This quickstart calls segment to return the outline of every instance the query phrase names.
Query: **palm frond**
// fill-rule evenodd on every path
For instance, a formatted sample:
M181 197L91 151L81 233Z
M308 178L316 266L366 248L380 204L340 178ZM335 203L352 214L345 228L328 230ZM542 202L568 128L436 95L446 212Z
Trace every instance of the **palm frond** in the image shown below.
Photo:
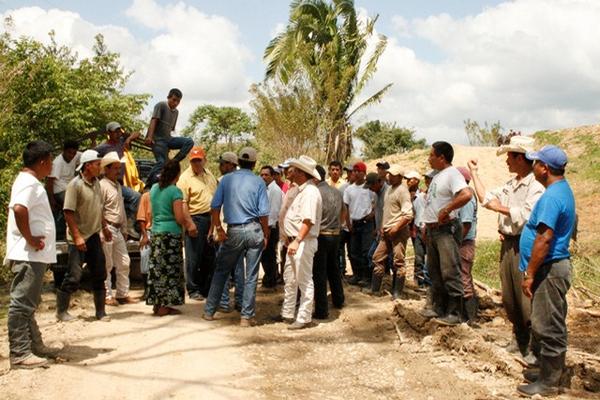
M351 112L348 115L347 119L350 119L355 113L364 108L370 105L375 103L380 102L384 94L390 89L393 84L394 83L389 83L383 88L364 101L359 105Z
M362 75L358 80L355 91L357 95L360 93L368 81L370 80L377 69L377 64L387 45L387 37L383 35L379 35L379 40L373 52L364 68Z

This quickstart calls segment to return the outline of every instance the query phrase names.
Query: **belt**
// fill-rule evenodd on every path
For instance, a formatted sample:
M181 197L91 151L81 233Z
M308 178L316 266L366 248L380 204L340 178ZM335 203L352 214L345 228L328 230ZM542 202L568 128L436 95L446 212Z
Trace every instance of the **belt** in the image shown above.
M340 230L324 230L319 232L319 236L336 236L340 235Z
M290 243L296 239L298 237L294 236L287 236L287 240L289 244Z
M258 219L253 219L244 223L234 224L236 223L229 223L227 224L229 227L240 226L246 225L254 222L258 222Z
M193 217L199 216L206 217L210 217L211 215L210 211L205 213L201 213L190 215Z
M372 220L375 217L370 217L369 216L356 220L352 220L352 224L363 224L368 222Z
M115 227L116 229L120 229L123 225L124 224L109 222L111 221L106 221L108 225Z
M499 231L498 231L505 239L514 240L520 240L520 234L516 235L506 234Z
M445 227L449 226L454 223L456 219L451 219L450 221L444 224L436 223L438 222L432 223L425 223L426 228L431 229L436 229Z

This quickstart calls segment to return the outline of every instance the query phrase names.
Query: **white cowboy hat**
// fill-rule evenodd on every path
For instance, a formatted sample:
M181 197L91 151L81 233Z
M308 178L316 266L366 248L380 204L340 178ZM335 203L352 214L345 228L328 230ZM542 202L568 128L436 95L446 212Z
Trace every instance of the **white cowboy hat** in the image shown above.
M316 168L317 162L311 158L307 156L301 155L298 159L294 159L289 162L289 166L297 168L307 173L315 178L320 180L320 175Z
M414 179L412 178L419 179L420 181L421 176L419 173L414 170L410 170L412 171L409 171L404 174L404 178L409 179Z
M535 141L533 138L525 136L516 135L511 137L509 144L501 146L497 151L497 156L501 155L508 152L525 153L532 151Z
M105 168L105 167L114 163L124 163L124 160L120 159L117 152L113 151L108 153L102 158L101 163L101 168Z
M81 156L79 161L79 165L76 167L76 171L80 171L84 164L90 162L100 160L102 159L99 156L97 151L92 149L88 149L83 152Z

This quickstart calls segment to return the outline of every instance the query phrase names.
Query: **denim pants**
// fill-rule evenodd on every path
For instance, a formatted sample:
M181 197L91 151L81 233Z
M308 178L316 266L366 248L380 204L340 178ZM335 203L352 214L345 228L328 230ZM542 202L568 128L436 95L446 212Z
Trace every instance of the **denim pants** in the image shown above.
M245 282L246 273L245 266L245 262L244 258L240 258L233 272L234 290L234 302L236 307L241 309L243 301L244 286ZM220 303L220 307L227 309L231 308L230 307L230 281L228 280L225 285L221 298Z
M139 202L141 197L140 193L126 186L122 186L122 194L124 202L125 210L128 219L131 219L135 221L137 213Z
M249 319L255 316L256 289L259 265L264 243L264 236L261 225L257 222L252 222L242 225L229 225L227 231L227 239L220 246L216 255L215 269L205 307L205 313L213 316L222 297L225 286L229 279L232 270L238 266L240 258L245 260L245 266L244 287L241 314L242 318Z
M274 288L277 284L277 245L279 241L279 230L276 226L271 228L271 230L267 246L264 250L261 257L261 263L263 268L264 274L262 281L262 286L269 288Z
M168 158L168 154L169 150L177 149L181 150L173 158L174 160L179 161L183 160L192 148L194 145L193 139L186 137L172 137L168 138L156 139L152 149L156 162L152 168L148 176L147 186L150 186L158 180L157 178Z
M352 230L350 238L350 260L354 275L361 277L365 277L370 279L370 274L368 274L369 262L368 257L368 253L374 239L374 220L370 220L363 222L353 222Z
M41 295L44 275L48 264L24 261L10 261L12 271L15 275L10 290L10 299L8 311L8 330L10 353L10 359L14 362L18 362L28 357L31 353L33 347L42 345L42 337L35 319L34 314L41 300Z
M318 237L318 249L314 256L313 267L313 275L315 306L315 315L319 317L326 317L328 314L327 283L328 281L331 292L331 297L333 305L337 308L341 308L345 300L341 273L339 267L339 262L338 251L340 244L340 235L326 236L322 235Z
M69 244L68 249L68 270L65 275L61 285L60 290L67 293L73 293L79 289L80 282L82 275L82 265L85 262L91 275L92 286L92 290L97 291L104 291L105 287L106 273L105 258L100 239L100 235L97 233L88 238L85 243L87 248L85 252L79 251L74 244Z
M426 285L430 287L431 283L426 262L426 244L420 232L418 232L416 236L412 241L415 255L414 268L414 274L416 283L420 286Z
M342 278L346 273L346 247L348 250L348 257L350 254L350 237L351 235L349 231L343 230L341 232L339 250L338 252L339 256L339 267L341 272Z
M207 237L210 226L210 215L201 214L203 215L193 215L192 219L198 231L198 235L195 237L185 236L185 242L186 266L185 270L186 274L186 288L189 295L198 294L207 295L210 287L210 281L214 268L213 257L206 257L206 253L208 249Z
M55 193L53 195L57 205L57 209L53 211L53 216L55 220L56 232L56 240L64 240L66 236L66 222L64 218L64 214L63 209L66 190L61 192Z

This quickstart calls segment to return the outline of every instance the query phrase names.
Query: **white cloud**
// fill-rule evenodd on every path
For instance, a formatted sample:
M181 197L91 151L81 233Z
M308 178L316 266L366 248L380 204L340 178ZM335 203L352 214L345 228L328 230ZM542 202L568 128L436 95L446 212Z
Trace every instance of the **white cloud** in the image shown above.
M125 90L138 93L149 93L153 95L149 108L153 106L152 102L164 99L170 87L178 87L183 91L184 97L180 107L181 116L178 129L184 128L189 115L195 107L203 103L235 105L246 108L249 96L248 89L251 81L247 72L247 63L254 59L242 42L238 28L226 18L204 14L199 10L181 2L171 5L162 6L153 0L135 0L125 13L133 22L150 29L153 34L149 40L135 37L127 28L113 25L95 25L85 20L78 13L54 9L47 10L37 7L25 7L0 14L1 19L11 14L13 21L12 33L16 36L26 35L45 42L49 41L48 32L54 29L57 42L72 47L82 57L91 56L95 34L102 33L109 49L120 53L123 67L134 72Z
M389 82L395 83L381 105L374 106L362 115L360 119L373 118L396 121L400 124L415 128L420 136L433 140L441 138L464 142L463 120L469 118L481 121L500 121L505 128L513 128L529 133L541 129L566 127L597 122L600 105L600 49L595 42L600 35L600 3L592 0L558 0L550 2L542 0L521 0L501 4L477 14L458 19L446 14L408 21L399 16L392 18L399 36L390 38L387 49L380 61L379 68L365 95ZM406 35L432 42L443 55L440 62L427 62L412 50L398 43Z

